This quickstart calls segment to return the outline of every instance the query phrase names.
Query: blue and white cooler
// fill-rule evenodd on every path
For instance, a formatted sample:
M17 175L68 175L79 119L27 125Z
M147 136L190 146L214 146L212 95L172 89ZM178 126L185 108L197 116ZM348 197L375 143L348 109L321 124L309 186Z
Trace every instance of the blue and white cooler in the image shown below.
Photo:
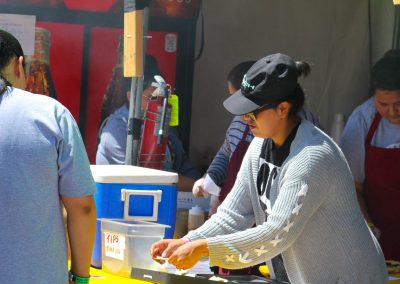
M96 183L97 191L94 197L96 205L97 214L97 218L120 218L125 220L142 221L150 221L170 226L165 232L165 238L173 238L176 216L178 174L159 170L127 165L91 165L91 169L93 177ZM102 247L101 242L101 225L99 220L97 223L95 242L92 257L92 265L101 268Z

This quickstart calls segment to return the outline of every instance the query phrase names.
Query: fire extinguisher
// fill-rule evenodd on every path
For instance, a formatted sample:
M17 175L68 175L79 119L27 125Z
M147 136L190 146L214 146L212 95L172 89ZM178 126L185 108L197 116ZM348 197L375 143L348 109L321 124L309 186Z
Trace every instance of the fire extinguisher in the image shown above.
M170 92L170 88L161 76L156 75L155 78L157 82L155 85L157 88L153 93L145 112L142 133L142 137L139 150L139 166L149 168L163 170L166 160L166 153L168 142L168 130L171 111L171 105L168 104L168 99Z

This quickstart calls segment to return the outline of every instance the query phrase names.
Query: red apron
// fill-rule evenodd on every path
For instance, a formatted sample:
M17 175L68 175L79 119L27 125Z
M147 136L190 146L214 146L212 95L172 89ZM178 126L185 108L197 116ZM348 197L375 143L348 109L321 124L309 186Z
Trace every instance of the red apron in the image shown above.
M221 203L225 199L227 195L231 190L234 184L242 162L244 156L249 146L250 142L246 141L247 136L250 128L247 124L241 139L231 156L231 157L228 163L227 174L224 182L221 188L219 199Z
M375 226L381 230L381 236L379 241L386 260L395 260L400 261L400 149L390 149L375 147L370 145L372 139L382 117L378 112L375 116L366 138L365 143L366 152L365 157L365 198L368 211Z

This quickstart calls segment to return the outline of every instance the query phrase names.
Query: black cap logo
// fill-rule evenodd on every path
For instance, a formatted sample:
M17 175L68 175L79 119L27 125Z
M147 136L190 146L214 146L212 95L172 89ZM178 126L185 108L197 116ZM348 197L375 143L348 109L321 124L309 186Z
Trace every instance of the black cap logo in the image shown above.
M249 84L251 83L247 80L246 75L244 75L241 86L242 86L242 91L246 93L250 93L250 92L255 90L256 86L251 84Z

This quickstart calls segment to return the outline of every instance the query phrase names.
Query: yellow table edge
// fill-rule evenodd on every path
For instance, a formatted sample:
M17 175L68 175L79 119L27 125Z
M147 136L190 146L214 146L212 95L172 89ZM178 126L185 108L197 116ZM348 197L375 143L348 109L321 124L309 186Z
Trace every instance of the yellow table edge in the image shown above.
M116 284L114 283L123 284L148 284L153 282L151 282L138 280L119 276L108 273L100 269L95 268L91 267L90 269L90 273L91 277L90 282L92 284ZM268 268L265 266L261 266L260 271L264 276L268 276ZM391 284L400 284L400 280L393 280L388 282ZM399 274L395 275L391 275L394 277L400 278Z

